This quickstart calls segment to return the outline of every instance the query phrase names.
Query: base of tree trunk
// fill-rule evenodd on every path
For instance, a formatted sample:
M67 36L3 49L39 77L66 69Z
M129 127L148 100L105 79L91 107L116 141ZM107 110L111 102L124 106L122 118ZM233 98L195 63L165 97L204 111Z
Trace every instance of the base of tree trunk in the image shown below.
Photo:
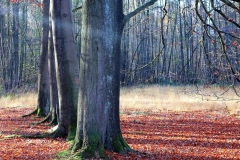
M74 158L81 159L96 158L105 158L106 156L105 157L104 149L103 145L102 145L98 143L94 144L96 143L90 143L92 144L88 144L87 146L80 148L82 149L71 157Z
M73 155L76 151L77 153L77 149L78 151L81 147L83 143L82 141L77 141L75 140L73 144L70 148L69 150L71 150L71 152Z
M52 138L57 138L58 137L63 138L67 136L67 132L65 128L60 126L58 126L56 130L55 130L51 133L50 134Z
M27 117L38 113L38 108L36 107L31 113L21 116L23 117Z
M113 139L112 144L109 145L111 146L106 146L104 147L100 142L92 140L93 141L89 140L87 144L81 148L82 145L84 145L83 142L79 141L75 142L77 141L75 140L74 144L70 147L71 153L74 154L72 158L74 159L76 158L80 159L83 158L105 158L104 149L105 149L116 152L121 154L125 154L128 152L133 152L135 153L137 151L132 150L129 145L128 145L124 139L121 134L117 134ZM74 152L79 151L76 153Z
M111 146L107 146L107 148L105 149L111 150L118 153L125 154L127 152L134 152L134 149L133 151L124 139L121 134L117 134L119 135L116 135L113 139Z
M39 108L37 108L37 118L45 117L46 116L43 110Z

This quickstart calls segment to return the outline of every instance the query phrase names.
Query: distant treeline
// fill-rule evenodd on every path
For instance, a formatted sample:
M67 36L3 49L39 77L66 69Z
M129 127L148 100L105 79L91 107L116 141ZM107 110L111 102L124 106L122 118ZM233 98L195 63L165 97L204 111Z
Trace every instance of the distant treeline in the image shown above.
M121 73L120 77L122 86L141 84L151 84L155 83L166 84L233 84L238 81L239 74L240 46L240 17L239 2L235 2L231 1L230 5L224 1L216 0L211 1L201 0L173 0L169 1L161 0L148 9L138 14L129 21L125 27L121 47ZM0 83L1 91L7 92L17 87L28 84L36 83L39 64L39 60L41 41L41 15L42 6L26 2L10 3L9 0L2 0L0 4ZM75 38L80 54L81 36L81 10L74 11L75 34ZM124 8L125 13L130 13L135 8L144 4L148 0L124 0ZM73 9L80 5L79 1L73 1Z

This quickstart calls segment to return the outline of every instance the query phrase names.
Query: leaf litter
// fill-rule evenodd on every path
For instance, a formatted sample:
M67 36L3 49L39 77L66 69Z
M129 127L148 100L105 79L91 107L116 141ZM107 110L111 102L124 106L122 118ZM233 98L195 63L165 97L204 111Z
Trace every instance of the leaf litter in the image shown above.
M234 115L230 115L227 110L221 110L217 111L209 110L184 112L164 111L151 111L124 109L121 113L121 125L123 136L132 149L138 152L128 153L124 155L105 150L106 156L110 159L189 159L240 159L240 120ZM69 148L70 144L64 139L59 138L53 139L46 138L40 139L32 139L22 138L16 135L25 134L31 135L32 134L43 133L52 127L45 124L35 125L31 123L41 121L41 118L35 118L35 116L31 116L23 118L21 116L32 111L33 108L16 108L0 108L0 160L17 159L31 159L38 160L59 159L56 155L58 153Z

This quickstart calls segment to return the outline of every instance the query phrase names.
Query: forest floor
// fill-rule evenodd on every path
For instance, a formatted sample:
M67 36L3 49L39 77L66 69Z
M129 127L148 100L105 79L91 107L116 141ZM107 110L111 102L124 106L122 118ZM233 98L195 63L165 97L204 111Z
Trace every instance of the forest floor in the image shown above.
M110 159L134 159L138 160L143 159L168 159L203 159L207 160L214 159L240 159L240 107L239 98L233 91L228 88L222 88L214 86L208 87L202 86L198 87L192 86L184 86L178 87L153 85L148 87L142 86L126 88L121 88L120 105L120 113L121 125L123 136L132 149L139 151L136 153L130 153L123 155L106 151L106 156ZM46 138L40 139L32 139L22 138L17 135L26 135L41 134L52 127L44 124L38 125L31 124L43 120L34 116L22 118L21 116L31 112L37 104L37 95L35 92L29 93L3 96L0 99L0 160L24 159L35 160L62 159L56 154L69 148L70 144L64 139L57 138L53 139Z
M107 151L106 154L109 159L194 159L240 159L240 120L235 115L231 114L231 116L227 110L211 110L179 112L175 111L147 110L139 109L123 109L121 112L121 124L123 135L129 145L133 149L138 151L138 153L130 153L123 155ZM44 124L38 125L32 125L32 122L37 122L42 119L31 116L23 118L21 116L32 111L35 108L13 107L7 108L0 108L0 160L19 159L43 160L54 159L62 159L55 155L59 152L65 150L71 145L63 139L58 138L54 139L45 138L41 139L31 139L21 138L16 135L23 134L28 135L40 133L44 133L49 127Z

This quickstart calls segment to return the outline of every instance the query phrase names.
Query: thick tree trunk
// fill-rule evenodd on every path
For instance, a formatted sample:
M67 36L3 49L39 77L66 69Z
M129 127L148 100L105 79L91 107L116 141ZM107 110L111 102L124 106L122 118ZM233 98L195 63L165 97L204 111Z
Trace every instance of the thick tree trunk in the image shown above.
M77 108L77 102L79 79L79 65L77 57L76 49L74 41L74 35L72 22L71 5L71 1L67 0L51 0L50 8L51 8L52 25L54 50L56 71L57 84L59 103L59 117L58 128L54 133L54 137L63 137L67 135L69 139L73 139L75 135L76 131L76 126L77 116L76 112Z
M124 26L127 20L128 20L137 13L153 3L148 4L134 12L130 15L124 16L123 11L122 0L110 0L94 1L84 0L82 10L82 31L80 65L80 81L78 111L77 131L74 144L72 149L73 153L81 147L80 156L85 157L94 157L98 158L104 156L104 148L118 152L123 153L130 148L122 137L120 125L119 108L120 78L120 52L121 38Z
M123 153L130 148L122 137L120 125L119 109L120 79L120 56L121 50L120 52L121 38L124 26L123 21L124 17L123 12L122 1L116 0L105 0L103 7L104 12L103 13L103 17L104 21L103 28L105 33L103 38L105 53L106 53L105 58L106 63L105 64L105 72L106 78L105 83L106 97L105 103L108 115L107 116L107 125L105 138L104 143L106 149L111 150L118 152Z
M103 40L102 36L104 35L103 27L102 14L103 14L102 5L103 2L83 0L82 17L82 34L81 43L80 68L80 81L78 109L78 114L77 131L75 139L75 143L73 147L73 153L81 147L81 156L86 157L90 156L97 157L102 157L104 154L104 145L101 136L104 135L101 131L104 132L107 125L103 126L99 125L99 115L105 115L104 110L105 104L99 104L103 99L98 95L100 90L101 91L101 95L105 96L105 89L101 86L105 84L105 80L99 87L98 84L98 78L105 79L104 69L101 65L106 63L104 57L105 51L103 47ZM100 121L106 124L106 117ZM99 130L102 126L103 130Z

